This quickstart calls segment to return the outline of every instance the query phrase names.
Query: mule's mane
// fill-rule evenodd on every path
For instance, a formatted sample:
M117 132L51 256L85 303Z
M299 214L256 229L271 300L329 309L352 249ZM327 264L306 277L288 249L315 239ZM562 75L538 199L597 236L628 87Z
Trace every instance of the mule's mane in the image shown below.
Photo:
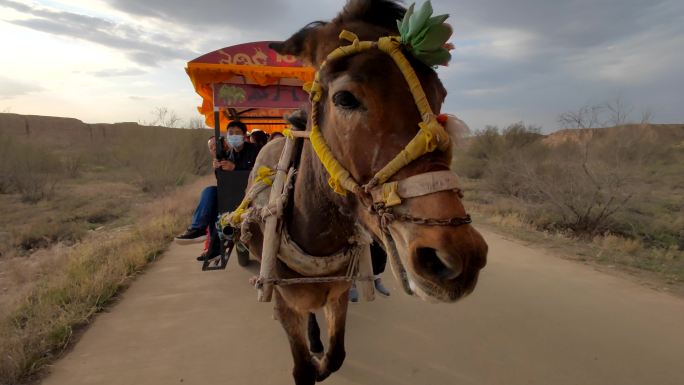
M392 0L350 0L347 4L332 22L342 24L355 21L359 21L385 28L394 32L398 32L396 22L404 17L406 10L399 2Z

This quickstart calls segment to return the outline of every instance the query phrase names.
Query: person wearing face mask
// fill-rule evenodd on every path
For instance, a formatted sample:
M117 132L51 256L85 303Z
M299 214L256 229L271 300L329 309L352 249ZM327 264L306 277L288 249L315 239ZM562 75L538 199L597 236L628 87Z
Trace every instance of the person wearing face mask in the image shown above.
M220 160L215 160L215 168L220 168L225 171L242 170L251 170L253 166L259 151L259 147L245 140L245 136L247 129L245 124L240 121L233 121L228 124L226 141L228 145L228 149L226 159Z
M197 242L203 240L207 227L209 231L210 242L206 251L196 259L200 261L212 259L220 254L220 243L214 225L218 215L217 186L208 186L202 193L190 227L186 231L175 238L178 243L184 244ZM212 164L216 174L219 169L226 171L245 170L251 170L255 162L259 149L256 145L246 142L244 138L247 130L245 124L239 121L231 121L227 128L227 136L225 141L221 141L225 146L225 159L213 159ZM213 136L208 143L210 151L215 158L216 154L215 140Z

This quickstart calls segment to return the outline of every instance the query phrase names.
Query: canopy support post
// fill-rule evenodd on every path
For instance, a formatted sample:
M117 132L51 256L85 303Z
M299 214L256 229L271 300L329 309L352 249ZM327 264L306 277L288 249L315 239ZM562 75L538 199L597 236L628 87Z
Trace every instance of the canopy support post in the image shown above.
M270 302L272 297L273 285L272 279L275 279L275 272L277 253L280 247L281 233L280 228L282 225L281 217L275 215L267 216L264 228L264 236L260 272L259 277L265 281L257 285L257 298L259 302ZM284 190L287 176L287 171L290 165L294 153L295 139L287 138L277 166L276 173L269 197L269 205L275 205L280 198Z

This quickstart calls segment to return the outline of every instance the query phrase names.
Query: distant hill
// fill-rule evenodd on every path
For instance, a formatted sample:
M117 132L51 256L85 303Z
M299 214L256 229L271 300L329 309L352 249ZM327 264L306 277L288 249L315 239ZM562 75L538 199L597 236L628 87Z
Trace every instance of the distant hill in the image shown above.
M110 124L100 123L93 124L85 123L80 120L73 118L56 117L32 115L24 115L9 113L0 113L0 134L32 140L47 144L56 149L62 149L74 146L82 147L99 145L111 140L118 139L134 131L151 128L165 130L179 130L170 128L153 126L146 126L131 122L126 122ZM209 136L209 130L205 130Z
M126 122L110 124L99 123L93 124L85 123L80 120L73 118L56 117L7 113L0 113L0 134L34 140L44 143L56 148L64 148L72 146L92 146L116 139L136 131L147 128L177 130L169 128L153 126L146 126L133 122ZM589 140L611 135L625 135L633 138L632 134L671 145L684 145L684 124L634 124L614 127L583 129L565 129L543 136L542 141L548 145L555 145L569 141L583 143ZM468 147L469 137L459 139L460 144ZM206 130L209 136L210 130Z
M684 142L684 124L633 124L620 126L602 128L580 129L565 129L557 131L547 135L542 141L548 145L556 145L565 142L585 143L590 140L613 135L623 135L627 137L639 137L661 143L666 143L670 145L677 145Z

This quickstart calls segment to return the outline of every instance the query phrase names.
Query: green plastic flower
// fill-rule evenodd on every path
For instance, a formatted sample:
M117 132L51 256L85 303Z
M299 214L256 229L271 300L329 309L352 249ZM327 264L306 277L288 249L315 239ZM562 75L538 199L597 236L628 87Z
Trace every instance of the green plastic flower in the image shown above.
M444 21L450 16L446 14L432 17L433 9L430 1L427 0L420 8L417 12L414 13L415 3L410 6L402 20L397 20L397 24L400 34L402 43L420 60L429 66L446 65L452 57L448 50L454 46L446 44L453 32L452 27Z

